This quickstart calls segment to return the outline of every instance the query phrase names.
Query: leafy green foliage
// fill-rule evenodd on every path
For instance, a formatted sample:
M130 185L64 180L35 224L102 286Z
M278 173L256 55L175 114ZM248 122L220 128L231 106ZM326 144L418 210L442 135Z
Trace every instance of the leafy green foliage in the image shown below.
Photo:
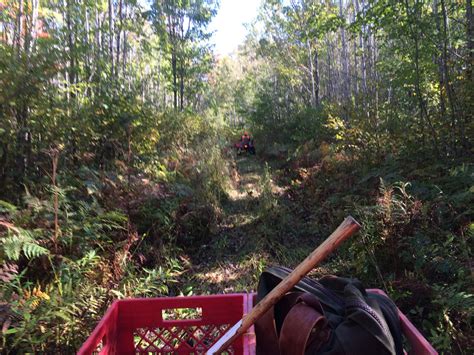
M277 201L274 194L272 181L272 177L270 167L266 164L261 178L260 185L261 194L260 198L261 212L264 217L274 209L277 205Z
M5 213L12 213L16 211L17 210L16 206L12 204L5 201L0 200L0 212Z
M1 253L6 258L3 260L18 261L22 252L27 259L33 259L43 255L49 254L49 250L39 244L34 232L19 228L13 227L8 230L8 234L1 239L1 244L2 248Z
M355 214L364 227L359 238L330 261L327 271L356 276L370 286L384 287L440 351L472 352L472 240L474 236L473 144L472 25L467 2L429 1L263 1L258 18L236 56L222 59L212 56L208 26L216 11L218 1L154 1L148 10L142 2L128 1L2 2L0 20L0 295L3 351L14 353L74 353L115 298L191 294L194 288L183 282L196 267L204 270L198 289L203 292L229 291L225 283L236 279L237 290L252 289L266 264L275 261L293 266L305 256L346 214ZM257 159L236 162L229 143L243 126L250 129L257 145ZM245 183L238 179L244 163L257 171ZM261 156L275 160L259 170ZM241 257L236 264L228 262L231 257ZM223 264L229 268L219 274Z
M303 189L299 190L296 183L293 194L301 194L295 202L303 207L302 213L310 210L316 223L307 222L315 231L323 225L334 225L347 214L353 214L363 226L359 237L354 239L348 248L341 249L339 257L327 266L337 273L354 275L372 287L376 285L390 293L398 305L439 350L451 351L454 347L472 349L468 334L472 333L470 314L472 306L472 292L470 288L469 258L472 252L468 242L472 236L471 227L472 213L462 214L465 210L469 211L470 197L464 195L469 183L463 184L461 178L454 187L450 177L454 171L471 171L472 165L459 164L452 168L427 162L423 165L407 161L395 163L391 162L371 168L361 165L357 166L350 161L331 158L325 159L323 165L306 178ZM336 157L339 153L327 152ZM404 182L409 176L410 182Z

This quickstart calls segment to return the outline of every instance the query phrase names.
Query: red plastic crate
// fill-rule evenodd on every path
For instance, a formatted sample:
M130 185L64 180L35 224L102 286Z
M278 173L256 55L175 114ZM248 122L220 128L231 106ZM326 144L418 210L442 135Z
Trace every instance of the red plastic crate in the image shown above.
M100 354L204 354L226 331L230 327L243 317L252 307L255 299L255 294L231 294L223 295L119 300L114 302L98 325L79 351L79 355ZM434 355L438 353L399 309L400 320L403 332L410 345L409 355ZM226 353L230 354L254 355L256 342L253 326L244 336L237 340ZM164 313L182 308L189 309L202 309L202 316L191 319L168 320L163 318ZM385 294L382 290L374 289L368 291Z
M136 299L119 300L113 303L88 339L79 350L79 355L93 354L204 354L225 332L248 312L249 306L249 298L247 294L231 294L223 295ZM237 340L227 351L228 354L245 355L253 355L255 347L254 337L249 333ZM174 315L176 319L166 319L169 314ZM182 317L186 311L188 316Z

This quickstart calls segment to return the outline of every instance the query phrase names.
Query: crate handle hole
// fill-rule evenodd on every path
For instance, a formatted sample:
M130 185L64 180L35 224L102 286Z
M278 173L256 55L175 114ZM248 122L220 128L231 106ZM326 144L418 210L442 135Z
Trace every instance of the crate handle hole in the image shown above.
M197 307L195 308L178 308L162 309L162 318L164 321L183 320L198 320L202 319L202 307Z

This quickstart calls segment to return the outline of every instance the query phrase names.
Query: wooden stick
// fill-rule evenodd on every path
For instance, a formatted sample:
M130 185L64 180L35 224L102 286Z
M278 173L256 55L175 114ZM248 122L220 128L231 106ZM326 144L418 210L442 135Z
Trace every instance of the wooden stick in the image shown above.
M323 260L343 242L360 229L359 223L349 215L334 232L316 249L286 277L269 293L241 320L232 327L207 351L206 355L213 355L222 352L240 336L244 334L254 323L274 305L289 291L306 275L317 265Z

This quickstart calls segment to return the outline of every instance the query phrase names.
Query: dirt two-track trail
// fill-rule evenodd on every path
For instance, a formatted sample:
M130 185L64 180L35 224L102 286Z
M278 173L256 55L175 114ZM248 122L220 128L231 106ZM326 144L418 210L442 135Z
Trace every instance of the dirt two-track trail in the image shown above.
M223 203L221 217L216 230L199 252L188 260L188 267L183 276L183 285L191 287L194 294L217 293L248 292L255 288L259 273L264 268L264 263L259 246L260 235L258 227L263 223L259 220L262 206L262 192L264 187L265 163L256 156L248 155L242 155L235 158L232 169L232 183L228 186L227 195L227 200ZM283 192L284 188L277 185L270 176L267 182L270 186L272 192L276 197Z

